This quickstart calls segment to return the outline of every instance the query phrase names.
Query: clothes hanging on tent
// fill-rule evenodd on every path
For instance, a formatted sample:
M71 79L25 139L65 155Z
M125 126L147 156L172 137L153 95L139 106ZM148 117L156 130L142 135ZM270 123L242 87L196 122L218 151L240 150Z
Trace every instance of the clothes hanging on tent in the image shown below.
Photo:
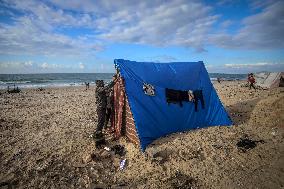
M194 97L193 92L194 91L190 90L189 89L188 94L189 101L194 102Z
M205 108L205 104L203 96L202 90L197 90L193 91L194 100L195 108L196 113L198 110L198 101L200 100L202 108L203 109Z
M197 90L193 91L189 90L190 91L185 91L170 89L166 88L166 99L168 104L171 103L179 103L179 104L182 108L182 101L189 102L191 101L194 102L195 108L196 113L198 110L198 105L199 99L203 110L205 108L205 104L203 95L202 90Z
M178 104L182 107L183 106L182 101L190 102L189 101L188 91L184 91L171 89L166 88L165 90L167 103L169 104L170 103L180 103Z
M118 139L121 135L122 126L123 122L123 114L125 102L125 92L123 80L121 77L118 77L118 79L115 85L114 86L114 110L115 112L113 118L114 118L113 125L114 126L112 126L115 132L115 138L117 138Z

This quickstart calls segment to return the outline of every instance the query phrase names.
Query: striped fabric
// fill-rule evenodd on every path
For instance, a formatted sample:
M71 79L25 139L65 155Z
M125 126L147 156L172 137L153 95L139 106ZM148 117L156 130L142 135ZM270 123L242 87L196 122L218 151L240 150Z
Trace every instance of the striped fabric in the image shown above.
M112 127L114 130L115 138L118 139L123 134L125 134L128 139L134 144L139 146L139 139L137 135L134 119L129 105L128 100L125 94L125 90L123 81L120 77L114 86L114 114L113 118L114 118L113 122ZM122 134L122 130L126 132Z
M137 135L134 119L132 114L130 108L127 97L125 101L126 102L125 105L125 118L126 132L126 136L130 141L136 145L140 146L139 145L139 139Z
M114 123L113 127L114 127L115 134L115 138L118 139L121 135L121 131L123 122L123 113L125 102L125 93L124 88L123 81L120 76L114 86Z

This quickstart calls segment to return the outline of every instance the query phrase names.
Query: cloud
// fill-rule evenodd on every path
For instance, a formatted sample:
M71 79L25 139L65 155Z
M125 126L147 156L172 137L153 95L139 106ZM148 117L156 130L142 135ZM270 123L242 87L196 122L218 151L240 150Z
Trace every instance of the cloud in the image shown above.
M184 0L170 1L119 1L115 2L106 0L104 1L96 1L96 4L89 0L79 4L76 0L70 0L67 5L63 0L52 1L53 3L65 10L84 12L88 14L95 13L96 15L94 22L96 26L96 30L101 32L96 37L102 40L113 42L123 42L141 44L149 44L161 47L175 45L185 47L192 47L198 52L204 52L206 45L215 45L227 49L271 49L284 47L284 26L283 22L284 18L284 1L275 1L269 0L264 2L259 0L252 0L249 6L253 9L260 9L258 13L247 17L242 20L240 29L234 34L228 33L223 29L238 23L228 19L220 23L220 29L213 28L213 25L218 22L221 16L213 13L214 8L195 0L189 1ZM218 6L232 6L238 2L230 0L223 0L218 3Z
M0 68L4 69L5 68L11 68L16 69L25 68L29 68L33 66L33 62L32 61L22 62L16 62L11 61L7 62L0 62Z
M13 26L8 25L4 24L0 24L0 54L17 54L40 55L62 55L73 56L83 54L82 52L90 50L88 52L97 51L93 48L93 44L89 44L83 40L75 39L65 35L50 32L46 32L37 26L33 19L29 17L22 17L17 20Z
M243 25L240 30L238 30L236 34L230 35L232 34L225 33L209 34L209 43L216 45L223 48L248 49L269 49L284 48L284 34L283 36L284 30L284 1L277 1L271 4L270 4L259 13L248 17L242 20Z
M221 16L215 13L213 7L200 1L192 0L186 0L164 1L160 0L146 1L123 0L119 1L105 0L91 1L93 0L87 0L80 2L76 0L69 0L67 4L65 0L49 0L45 1L27 0L24 1L18 0L11 1L7 0L2 0L1 5L0 14L10 18L12 22L0 22L0 54L18 54L56 56L85 56L94 55L96 52L104 50L106 45L114 43L128 43L152 45L157 47L174 46L194 48L196 52L205 52L207 45L213 45L228 49L263 49L284 48L284 26L283 22L284 16L284 1L269 1L269 3L262 3L258 0L253 1L252 7L261 8L260 12L242 20L242 26L234 35L223 30L236 23L231 20L226 20L219 24L219 29L214 28ZM221 6L235 2L230 0L221 1ZM78 34L69 34L69 30L78 30ZM87 32L79 32L86 29Z
M0 62L0 74L15 73L20 73L18 72L25 73L30 73L34 70L35 66L35 64L31 61L13 61L8 61L6 62Z
M33 66L33 62L31 61L27 61L29 62L24 62L24 66L29 67Z
M266 7L274 3L276 1L274 0L264 0L266 1L260 0L253 0L251 1L250 2L250 7L252 7L252 9L258 9Z
M85 65L81 62L79 64L79 68L81 69L85 69Z
M149 1L144 2L142 1L133 7L123 7L110 11L111 13L110 17L106 18L97 19L98 27L106 31L98 36L102 39L117 42L124 42L140 44L150 44L162 47L164 46L177 45L185 47L192 47L198 49L202 49L206 40L206 36L213 24L217 21L218 17L217 15L210 15L211 7L202 4L202 3L195 1L164 1L158 5L154 4ZM124 18L121 24L121 18Z
M258 67L271 66L275 66L280 65L281 67L281 64L284 68L284 63L276 63L262 62L258 62L260 63L248 64L224 64L225 67L234 68L243 68L254 67Z
M44 63L39 66L44 69L45 69L49 68L49 64L45 63Z
M132 1L128 0L120 1L101 0L95 2L87 0L79 3L75 0L65 1L61 0L42 2L32 0L22 1L18 0L12 1L5 0L4 6L12 10L16 10L22 12L24 16L16 17L14 25L4 25L0 26L2 29L0 35L4 41L0 47L0 52L12 54L14 52L36 53L36 47L44 47L37 50L37 53L48 54L71 54L85 50L91 50L95 51L102 50L102 46L97 44L108 42L112 43L117 42L141 44L150 44L156 46L164 46L177 45L185 47L192 47L202 52L206 39L206 36L211 27L218 19L217 15L212 14L212 8L194 0L160 1L162 0L146 1ZM67 28L87 28L91 30L92 35L85 35L74 39L59 32ZM20 27L22 31L18 31Z
M57 64L50 64L45 62L43 63L39 66L39 67L43 69L55 69L64 67L64 66Z
M234 22L230 20L226 20L222 22L221 22L220 26L221 24L221 28L226 28L232 25L233 23Z
M78 69L85 69L85 64L81 63L77 64L64 64L60 63L60 64L55 63L43 62L37 62L27 61L23 62L19 61L10 61L8 62L0 62L0 74L11 73L20 73L18 74L25 73L60 73L67 72L71 73L78 72Z
M279 63L275 62L258 62L254 63L250 63L238 64L234 63L219 65L207 65L206 68L207 68L209 72L220 73L242 73L259 72L264 71L275 72L279 72L284 71L284 63L282 62Z
M23 13L27 16L32 17L36 23L39 28L49 31L53 29L57 26L64 27L79 27L86 26L92 22L92 17L88 14L80 13L74 14L68 13L60 9L54 7L50 4L34 0L25 0L27 1L16 0L12 1L4 0L4 6L5 6L10 9L19 11Z
M104 64L100 64L100 69L102 72L105 68L105 65Z
M257 72L264 71L277 72L284 71L284 63L263 62L262 62L258 62L258 63L237 64L224 64L224 68L228 73L228 71L231 72L235 71L236 72L240 72L244 73L251 72Z
M68 56L75 56L87 54L92 54L101 49L99 42L91 37L86 37L82 36L72 37L61 31L65 29L71 29L83 27L91 27L87 25L93 23L89 14L80 14L72 15L71 13L67 13L60 9L57 9L46 3L32 0L22 1L16 0L14 1L3 1L2 5L10 12L15 11L22 14L16 14L19 16L12 16L13 23L0 23L0 54L20 54L57 56L55 55Z
M142 61L149 62L147 61L154 62L170 62L177 61L177 58L174 57L169 55L156 55L158 56L145 57L140 60L141 61Z

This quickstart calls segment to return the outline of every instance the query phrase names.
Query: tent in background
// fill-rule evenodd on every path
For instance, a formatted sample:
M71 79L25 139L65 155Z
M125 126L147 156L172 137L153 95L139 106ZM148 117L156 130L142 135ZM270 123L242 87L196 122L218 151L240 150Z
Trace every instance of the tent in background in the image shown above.
M186 131L193 129L211 126L232 125L231 120L221 102L211 82L206 69L202 61L198 62L159 63L153 63L137 62L120 59L114 60L115 66L119 71L121 78L114 86L114 99L116 116L114 125L117 138L123 133L134 143L140 146L143 151L150 143L159 138L172 133ZM199 99L196 112L194 102L169 103L167 102L166 89L170 89L180 91L202 91L202 95L205 103L203 108ZM145 86L151 88L148 94L145 91Z
M279 87L280 83L280 80L281 76L284 77L284 72L260 72L262 73L258 73L254 74L256 81L256 85L267 89Z

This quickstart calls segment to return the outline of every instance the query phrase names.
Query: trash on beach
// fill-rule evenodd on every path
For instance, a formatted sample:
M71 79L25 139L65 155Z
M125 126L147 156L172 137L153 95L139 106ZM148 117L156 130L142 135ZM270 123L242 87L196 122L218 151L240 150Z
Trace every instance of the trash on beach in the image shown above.
M108 151L112 150L108 147L105 147L103 148L107 151Z
M126 163L126 159L122 159L124 160L121 160L120 165L120 170L123 170L125 167Z
M105 138L101 138L101 139L96 140L95 144L96 148L100 149L101 148L105 145L106 145L106 141Z
M274 136L277 134L275 133L277 132L273 131L270 133Z
M179 171L175 171L177 172L171 177L169 178L164 182L166 182L173 188L186 188L190 189L197 188L198 184L196 179L188 175L184 174Z
M248 151L247 150L255 148L259 142L262 143L264 143L264 140L257 140L259 141L252 140L248 138L240 138L240 141L236 144L238 148L242 150L244 152Z
M37 91L42 91L46 90L42 87L37 88Z
M111 151L114 151L116 155L117 154L121 156L124 156L126 153L124 146L120 145L116 145L112 147L111 146Z

